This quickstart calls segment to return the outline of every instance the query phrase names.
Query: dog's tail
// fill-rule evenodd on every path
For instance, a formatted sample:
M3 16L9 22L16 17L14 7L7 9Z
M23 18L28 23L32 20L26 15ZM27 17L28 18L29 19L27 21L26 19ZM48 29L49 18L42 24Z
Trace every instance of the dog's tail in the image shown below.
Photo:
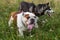
M8 26L12 26L11 25L13 22L14 18L11 16L8 22Z
M32 4L33 2L33 0L32 0Z

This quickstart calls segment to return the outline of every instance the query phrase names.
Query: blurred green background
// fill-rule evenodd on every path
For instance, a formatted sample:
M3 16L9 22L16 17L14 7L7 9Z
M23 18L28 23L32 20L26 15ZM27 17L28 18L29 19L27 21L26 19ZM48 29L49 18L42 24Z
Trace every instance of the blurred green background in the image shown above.
M34 30L33 29L34 35L33 37L28 36L24 36L26 37L24 38L18 36L18 32L15 25L13 23L11 27L8 26L8 22L9 18L11 12L16 11L18 11L18 8L21 1L32 2L32 0L0 0L0 40L60 40L60 0L33 0L33 3L37 4L36 5L40 3L41 5L41 3L45 3L49 2L51 7L54 11L56 13L53 13L51 17L47 16L48 15L44 15L40 17L39 16L40 20L46 20L47 18L47 20L44 24L42 21L38 22L39 26L39 28Z

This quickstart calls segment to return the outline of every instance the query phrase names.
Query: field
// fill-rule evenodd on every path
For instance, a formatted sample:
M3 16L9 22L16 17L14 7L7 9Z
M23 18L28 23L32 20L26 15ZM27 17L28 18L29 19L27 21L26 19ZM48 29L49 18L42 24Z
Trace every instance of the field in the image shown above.
M0 40L60 40L60 0L49 0L51 1L47 0L43 0L42 2L42 0L39 2L40 1L36 2L36 0L35 1L34 3L36 4L40 3L44 3L49 1L50 3L51 8L55 11L54 12L50 18L48 15L44 15L40 17L39 16L40 20L46 20L47 18L47 20L44 24L42 21L38 22L39 26L39 28L37 29L35 29L31 32L35 34L34 35L33 37L27 36L24 37L26 38L23 38L19 36L18 37L18 32L16 28L16 25L12 24L12 26L10 28L8 25L9 16L11 12L16 11L18 10L19 2L21 2L21 0L14 0L16 1L12 0L0 0ZM29 0L25 0L27 1ZM31 0L30 1L31 3Z

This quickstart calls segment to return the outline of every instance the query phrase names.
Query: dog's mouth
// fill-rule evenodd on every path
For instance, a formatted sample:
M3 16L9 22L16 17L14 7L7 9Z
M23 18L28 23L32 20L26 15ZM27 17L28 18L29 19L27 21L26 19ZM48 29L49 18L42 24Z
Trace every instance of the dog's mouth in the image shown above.
M28 30L32 30L34 26L34 24L29 24L28 26Z
M30 19L30 20L27 26L28 28L28 30L32 30L35 24L34 21L35 23L34 19Z
M46 10L46 11L49 17L50 15L51 17L52 12L53 13L55 12L52 10Z

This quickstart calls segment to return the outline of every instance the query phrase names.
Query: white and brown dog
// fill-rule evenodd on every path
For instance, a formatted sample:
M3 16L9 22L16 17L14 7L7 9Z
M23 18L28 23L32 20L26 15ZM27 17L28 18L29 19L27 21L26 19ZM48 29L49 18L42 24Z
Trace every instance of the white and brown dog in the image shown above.
M38 28L38 24L37 23L38 18L37 15L36 17L34 13L26 12L21 12L17 14L15 13L17 12L13 12L12 11L11 16L8 23L9 25L10 26L13 20L17 19L17 24L18 30L22 37L23 35L24 37L23 32L24 31L28 29L31 33L31 29L32 31L33 27Z

